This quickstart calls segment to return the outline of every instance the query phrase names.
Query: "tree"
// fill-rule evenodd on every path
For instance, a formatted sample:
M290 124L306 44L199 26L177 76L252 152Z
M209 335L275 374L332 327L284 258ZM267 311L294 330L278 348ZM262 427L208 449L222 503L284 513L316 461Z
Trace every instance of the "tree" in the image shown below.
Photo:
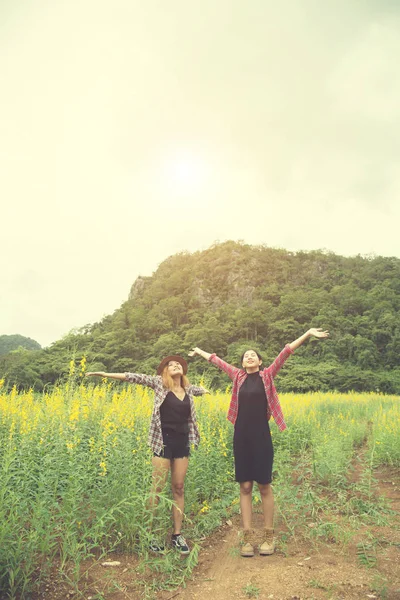
M330 339L323 343L306 343L296 354L282 373L285 389L339 389L376 389L380 380L385 389L400 392L400 384L397 372L400 367L400 260L392 257L359 256L347 258L324 251L296 252L229 241L192 254L186 252L168 257L151 277L139 277L132 287L128 300L112 314L93 324L77 328L49 348L0 356L0 377L9 376L20 385L51 385L68 377L68 366L71 359L79 360L85 353L89 370L155 370L162 355L178 352L183 353L196 345L236 362L241 349L251 346L261 349L265 365L273 360L284 344L296 338L311 326L327 328L331 333ZM226 385L226 378L204 362L190 361L191 376L200 376L204 371L211 376L216 385Z
M23 336L18 334L12 335L0 335L0 355L3 355L21 348L29 350L40 350L41 348L40 344L34 340L28 337Z

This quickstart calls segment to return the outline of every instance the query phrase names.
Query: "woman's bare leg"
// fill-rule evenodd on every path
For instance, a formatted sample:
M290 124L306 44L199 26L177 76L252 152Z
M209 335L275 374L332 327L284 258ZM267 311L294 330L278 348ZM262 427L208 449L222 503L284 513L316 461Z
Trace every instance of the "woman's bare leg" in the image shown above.
M168 475L171 461L167 459L155 456L154 456L152 460L152 480L150 492L149 503L149 508L154 512L155 509L159 501L159 495L163 489L165 485Z
M242 519L243 529L247 530L251 528L252 518L252 497L253 481L249 481L245 482L240 482L240 504Z
M173 507L173 514L174 534L180 534L184 511L184 483L189 461L187 456L183 458L176 458L171 461L171 481L173 498L175 503Z
M262 502L264 520L264 524L265 528L271 529L273 528L274 506L274 499L271 484L258 484L261 496Z

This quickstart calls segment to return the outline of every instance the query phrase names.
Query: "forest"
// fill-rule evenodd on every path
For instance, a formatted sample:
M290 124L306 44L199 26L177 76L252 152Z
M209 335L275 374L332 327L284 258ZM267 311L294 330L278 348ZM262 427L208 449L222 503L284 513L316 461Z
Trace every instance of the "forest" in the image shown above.
M265 365L269 364L285 344L298 337L312 326L330 330L330 338L322 342L310 340L292 356L279 375L278 390L285 392L330 391L378 391L400 394L400 258L372 256L343 257L327 251L296 252L230 241L193 253L178 253L162 262L152 276L136 278L126 301L112 314L95 323L82 326L44 349L19 348L0 356L0 376L8 387L32 388L38 391L64 381L71 373L71 363L78 365L84 356L88 370L127 371L153 373L162 357L169 353L185 355L195 344L208 352L214 352L230 363L239 365L241 353L250 347L260 352ZM202 376L210 387L224 389L228 383L225 376L201 359L189 359L189 378L197 382Z
M18 334L13 335L0 335L0 356L12 352L20 350L38 350L42 348L39 343L32 339Z

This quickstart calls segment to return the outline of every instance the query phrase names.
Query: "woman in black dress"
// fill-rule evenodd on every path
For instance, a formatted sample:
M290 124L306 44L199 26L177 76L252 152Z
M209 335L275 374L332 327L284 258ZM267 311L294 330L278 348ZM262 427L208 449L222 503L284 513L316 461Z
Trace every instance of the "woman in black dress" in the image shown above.
M261 356L253 349L246 350L241 359L242 370L228 364L214 354L210 354L196 347L188 354L201 356L227 373L233 382L231 401L227 418L235 425L233 446L235 462L235 478L240 484L240 503L243 525L243 542L241 549L241 556L254 556L254 547L251 542L252 534L251 526L252 516L252 496L253 482L257 482L261 494L265 529L262 543L259 547L259 554L268 555L274 553L275 545L273 535L273 522L274 500L271 486L273 457L273 446L268 422L272 415L280 430L284 430L286 426L273 379L291 353L310 337L327 338L329 333L313 327L299 338L286 346L270 366L263 369Z

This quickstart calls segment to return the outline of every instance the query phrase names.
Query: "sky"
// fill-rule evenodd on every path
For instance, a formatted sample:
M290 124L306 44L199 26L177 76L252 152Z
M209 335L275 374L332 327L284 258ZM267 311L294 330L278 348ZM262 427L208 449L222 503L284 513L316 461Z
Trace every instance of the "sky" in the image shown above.
M400 257L400 5L397 0L220 0L68 0L0 0L0 161L1 251L0 334L23 334L46 346L79 327L99 320L126 301L131 285L139 275L151 275L165 258L178 252L201 250L228 239L295 250L326 249L345 256L374 254Z

